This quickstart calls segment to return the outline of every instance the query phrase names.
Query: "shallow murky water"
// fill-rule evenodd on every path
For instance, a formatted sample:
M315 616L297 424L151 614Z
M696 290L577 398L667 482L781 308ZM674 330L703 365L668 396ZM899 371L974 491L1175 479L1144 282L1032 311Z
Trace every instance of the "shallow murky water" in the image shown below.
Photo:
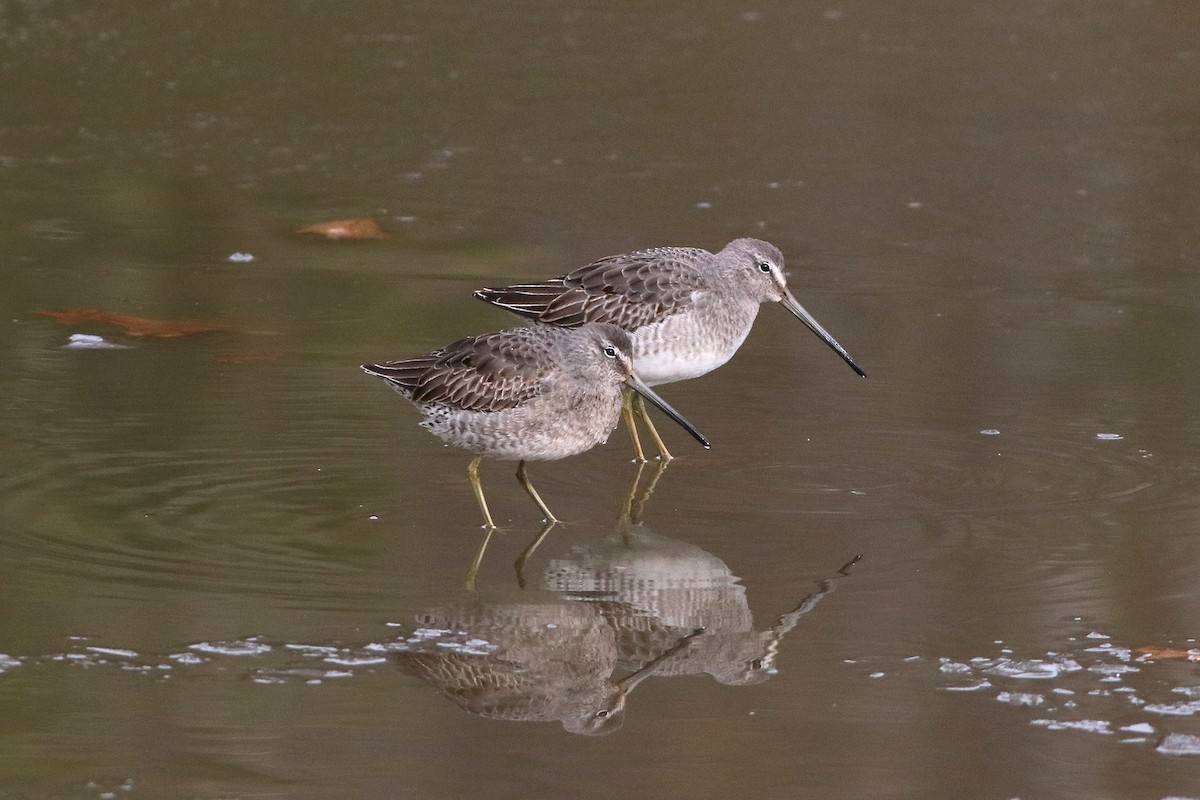
M1200 424L1196 423L1200 315L1194 199L1200 191L1200 10L1173 3L611 4L298 4L211 2L104 11L30 0L0 8L4 109L0 121L0 293L8 322L0 328L0 797L607 797L1200 798ZM745 234L771 239L786 254L796 295L867 369L862 381L780 308L765 308L742 352L719 372L660 391L713 440L711 453L663 427L678 461L638 473L621 430L597 450L529 473L561 518L517 572L513 563L539 532L538 515L505 463L484 463L482 475L497 522L472 590L463 583L483 540L462 454L424 433L412 408L356 369L360 362L408 355L516 321L470 298L472 288L559 273L604 255L661 243L716 247ZM60 323L38 312L83 308L225 329L175 338L135 337L103 322ZM373 216L390 239L330 242L294 233L312 222ZM69 347L73 335L101 336L116 349Z

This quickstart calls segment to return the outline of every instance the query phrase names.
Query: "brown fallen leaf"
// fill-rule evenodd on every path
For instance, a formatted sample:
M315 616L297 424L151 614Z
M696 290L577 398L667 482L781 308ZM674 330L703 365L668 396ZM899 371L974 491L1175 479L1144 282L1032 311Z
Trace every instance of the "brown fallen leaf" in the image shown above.
M215 333L260 333L244 330L225 322L190 318L164 319L147 318L90 308L71 308L60 311L36 310L32 313L50 317L64 325L76 325L82 323L100 323L113 325L122 329L127 335L136 337L175 338L195 335Z
M382 230L376 221L370 217L353 219L332 221L314 224L300 228L296 233L320 235L330 239L382 239L389 238L389 234Z
M1134 652L1149 660L1184 659L1191 661L1200 661L1200 649L1181 650L1176 648L1152 646L1145 646L1134 649Z

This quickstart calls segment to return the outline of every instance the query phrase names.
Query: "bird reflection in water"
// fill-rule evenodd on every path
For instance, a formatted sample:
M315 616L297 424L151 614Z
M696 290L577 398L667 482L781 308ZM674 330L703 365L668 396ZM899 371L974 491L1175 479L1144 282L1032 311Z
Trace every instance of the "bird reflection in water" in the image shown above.
M490 719L537 722L559 721L568 732L587 735L611 734L622 726L627 696L640 682L672 660L698 632L685 632L635 670L616 680L618 654L615 633L596 607L574 601L551 592L517 591L489 601L470 591L462 603L429 610L418 616L419 627L395 657L403 670L426 681L466 711Z
M641 522L632 522L616 534L596 543L575 545L567 556L550 560L543 573L542 586L596 608L614 630L620 663L635 663L670 641L678 640L680 631L702 629L672 660L655 673L661 677L707 674L726 685L749 685L761 682L777 672L775 664L779 644L801 619L836 588L838 577L844 577L860 557L856 555L831 577L817 581L817 587L763 630L755 629L744 586L722 560L694 545L654 533Z
M654 533L640 520L643 506L662 469L639 491L636 478L615 532L597 543L575 545L567 554L549 558L538 574L537 587L463 592L459 600L417 614L418 627L405 640L390 647L403 670L427 682L467 712L492 719L560 723L568 732L590 735L611 733L621 727L629 693L646 678L706 674L727 685L751 685L776 674L775 659L781 640L836 587L838 577L847 575L857 556L764 629L756 631L743 586L722 560L698 547ZM518 575L545 534L544 530L518 561Z

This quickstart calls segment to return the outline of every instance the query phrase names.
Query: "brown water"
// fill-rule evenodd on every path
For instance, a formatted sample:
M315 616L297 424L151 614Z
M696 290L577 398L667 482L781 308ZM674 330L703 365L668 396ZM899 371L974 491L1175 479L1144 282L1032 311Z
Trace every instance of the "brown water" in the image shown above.
M1200 287L1196 200L1200 193L1200 5L1178 2L515 3L341 4L190 2L110 8L29 0L0 7L0 296L6 322L0 334L0 797L330 797L1155 798L1200 795L1200 669L1183 652L1200 646ZM743 351L718 373L661 391L713 440L705 454L677 429L664 430L677 454L631 529L619 522L634 469L623 432L592 453L529 472L561 518L516 581L512 561L538 531L537 514L503 462L483 465L497 521L474 593L462 584L481 537L463 455L427 436L410 407L357 369L359 362L418 353L514 321L470 298L473 287L551 275L607 254L664 243L717 247L743 234L771 239L788 257L794 292L870 373L863 382L779 308L765 308ZM33 311L78 306L149 317L224 320L238 331L173 339L136 339L102 324L61 325ZM361 215L378 218L391 239L333 243L294 235L300 225ZM63 349L74 333L100 335L128 350ZM504 691L487 697L461 688L467 670ZM1137 647L1174 649L1151 661Z

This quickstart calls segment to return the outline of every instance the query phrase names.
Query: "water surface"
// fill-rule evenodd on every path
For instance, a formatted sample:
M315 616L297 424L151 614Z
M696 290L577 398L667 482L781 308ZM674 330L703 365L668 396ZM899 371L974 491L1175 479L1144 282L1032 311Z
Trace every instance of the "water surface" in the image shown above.
M29 0L3 10L0 229L0 442L0 786L9 797L392 797L397 795L535 797L1153 798L1200 795L1200 676L1187 653L1200 645L1198 446L1197 124L1200 12L1185 3L724 3L321 4L198 2L93 9ZM718 373L661 392L711 438L711 453L664 427L676 455L631 525L621 509L636 473L623 432L591 453L529 473L562 519L517 576L512 562L541 528L508 463L485 463L482 474L498 522L473 592L462 585L483 533L465 475L468 458L418 429L416 412L356 367L516 322L469 297L473 288L559 273L604 255L663 243L715 247L745 234L771 239L787 256L794 292L871 375L862 381L780 308L765 308L741 353ZM219 320L232 331L171 339L134 338L104 324L61 325L34 312L84 307L154 318ZM435 654L456 653L462 670L523 675L500 706L455 694ZM367 216L377 219L390 239L330 242L293 233L311 222ZM598 737L572 732L646 664L653 666ZM65 349L72 334L99 335L125 349Z

